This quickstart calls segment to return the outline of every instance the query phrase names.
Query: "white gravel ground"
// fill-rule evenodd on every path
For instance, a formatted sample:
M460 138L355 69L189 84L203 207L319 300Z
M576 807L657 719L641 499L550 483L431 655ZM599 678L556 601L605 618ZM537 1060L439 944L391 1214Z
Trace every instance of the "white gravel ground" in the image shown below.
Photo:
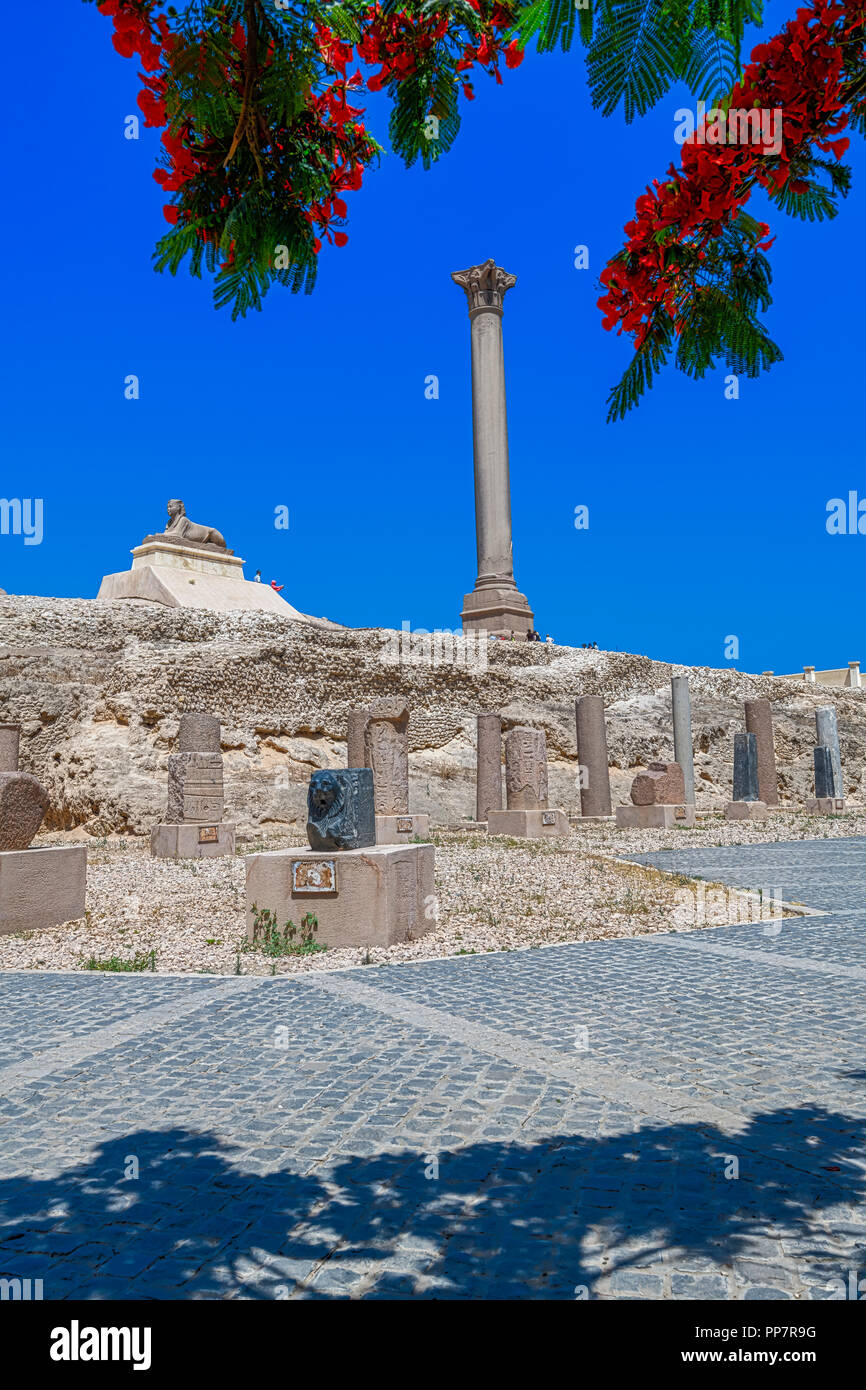
M694 829L620 831L610 823L579 826L557 841L521 841L453 831L436 832L436 877L440 919L435 930L420 939L389 948L345 949L272 959L244 947L244 857L191 861L152 860L144 838L89 839L87 918L44 932L0 936L0 969L82 969L89 959L127 961L153 951L153 968L164 973L258 974L341 968L367 961L406 960L535 947L556 942L631 936L672 929L690 930L732 921L753 921L774 911L763 899L617 861L617 857L660 849L866 835L866 811L852 810L839 817L811 817L799 812L776 812L765 822L727 823L720 814L702 819ZM245 851L307 845L304 836L278 831L243 847ZM40 835L37 844L66 843L82 836Z

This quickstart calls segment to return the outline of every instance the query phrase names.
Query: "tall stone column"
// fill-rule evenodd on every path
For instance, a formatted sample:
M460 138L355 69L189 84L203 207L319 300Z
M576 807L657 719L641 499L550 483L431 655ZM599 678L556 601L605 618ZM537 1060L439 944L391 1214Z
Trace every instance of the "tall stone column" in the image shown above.
M683 773L686 805L695 805L695 790L689 685L687 676L676 676L671 678L674 746L674 756Z
M546 739L543 731L524 726L515 726L506 737L506 793L508 810L527 810L546 809L548 802L548 780Z
M513 570L510 490L502 322L504 295L517 281L491 259L480 265L452 273L452 279L466 292L471 328L473 439L477 554L477 576L474 590L465 596L462 617L464 631L482 629L491 632L523 636L533 627L533 614L524 595L517 590Z
M608 756L603 697L596 695L588 695L575 699L578 760L581 771L580 782L581 816L608 817L612 815Z
M490 811L502 811L501 718L496 714L478 714L477 719L477 778L476 821L486 822Z
M817 745L829 748L833 767L834 797L841 798L845 796L836 710L832 705L816 708Z
M757 756L759 799L768 806L776 807L780 804L774 748L772 705L769 699L764 698L744 701L746 731L755 735L757 742Z

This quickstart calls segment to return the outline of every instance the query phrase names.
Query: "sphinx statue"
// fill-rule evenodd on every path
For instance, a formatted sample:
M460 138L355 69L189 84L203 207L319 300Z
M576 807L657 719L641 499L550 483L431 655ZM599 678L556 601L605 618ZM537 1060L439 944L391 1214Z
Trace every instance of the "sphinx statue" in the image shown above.
M183 501L179 499L170 499L167 505L169 520L164 534L174 540L196 545L210 545L226 549L226 543L222 534L212 527L203 526L192 521L187 517Z

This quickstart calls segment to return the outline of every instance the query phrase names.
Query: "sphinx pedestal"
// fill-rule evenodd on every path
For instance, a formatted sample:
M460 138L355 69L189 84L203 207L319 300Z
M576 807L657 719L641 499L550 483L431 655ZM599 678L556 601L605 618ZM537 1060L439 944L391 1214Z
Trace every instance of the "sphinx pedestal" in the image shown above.
M0 934L44 930L85 916L87 850L85 846L55 846L0 852Z
M279 930L290 920L298 927L307 912L317 917L316 942L332 948L376 945L385 946L417 938L436 928L433 845L376 846L346 851L306 851L295 849L246 855L246 907L248 939L253 940L253 906L276 913Z

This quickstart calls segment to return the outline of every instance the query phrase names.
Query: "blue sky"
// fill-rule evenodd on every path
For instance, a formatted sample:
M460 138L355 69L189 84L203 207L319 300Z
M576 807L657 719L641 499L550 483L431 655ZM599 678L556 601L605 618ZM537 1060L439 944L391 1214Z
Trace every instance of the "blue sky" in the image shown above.
M697 385L671 370L624 424L605 424L605 396L629 360L629 342L601 330L597 280L644 185L677 158L674 112L690 100L679 90L633 126L591 111L580 53L529 56L499 87L481 77L454 150L433 171L407 170L390 154L349 200L349 245L323 250L317 288L310 298L273 289L261 312L236 323L212 307L209 282L154 273L152 245L164 228L161 191L152 179L158 134L126 141L123 117L136 110L136 65L113 52L110 23L75 0L57 8L39 34L39 101L35 109L29 64L13 65L4 140L8 212L3 273L7 323L2 370L7 448L0 494L44 499L44 539L39 546L0 535L0 586L17 593L94 597L103 574L128 568L130 547L165 524L165 500L181 495L192 518L217 526L248 567L281 582L295 607L357 626L455 627L475 570L468 317L450 273L492 256L519 278L504 315L516 573L543 634L690 664L782 671L862 660L862 581L866 536L828 536L827 500L865 489L861 336L866 294L858 266L866 200L866 160L858 137L849 152L856 184L835 224L800 224L754 201L779 237L772 251L775 299L766 321L786 360L726 401L723 368ZM31 43L31 20L19 6L6 19L9 52ZM387 110L377 97L368 123L384 143ZM794 7L772 3L765 31L779 29ZM573 268L577 244L590 247L590 271ZM140 377L140 400L124 400L124 378ZM274 509L289 507L289 531L274 529ZM589 506L589 530L574 529L574 510ZM439 400L425 400L425 377L439 377ZM725 660L730 635L739 640L739 660Z

